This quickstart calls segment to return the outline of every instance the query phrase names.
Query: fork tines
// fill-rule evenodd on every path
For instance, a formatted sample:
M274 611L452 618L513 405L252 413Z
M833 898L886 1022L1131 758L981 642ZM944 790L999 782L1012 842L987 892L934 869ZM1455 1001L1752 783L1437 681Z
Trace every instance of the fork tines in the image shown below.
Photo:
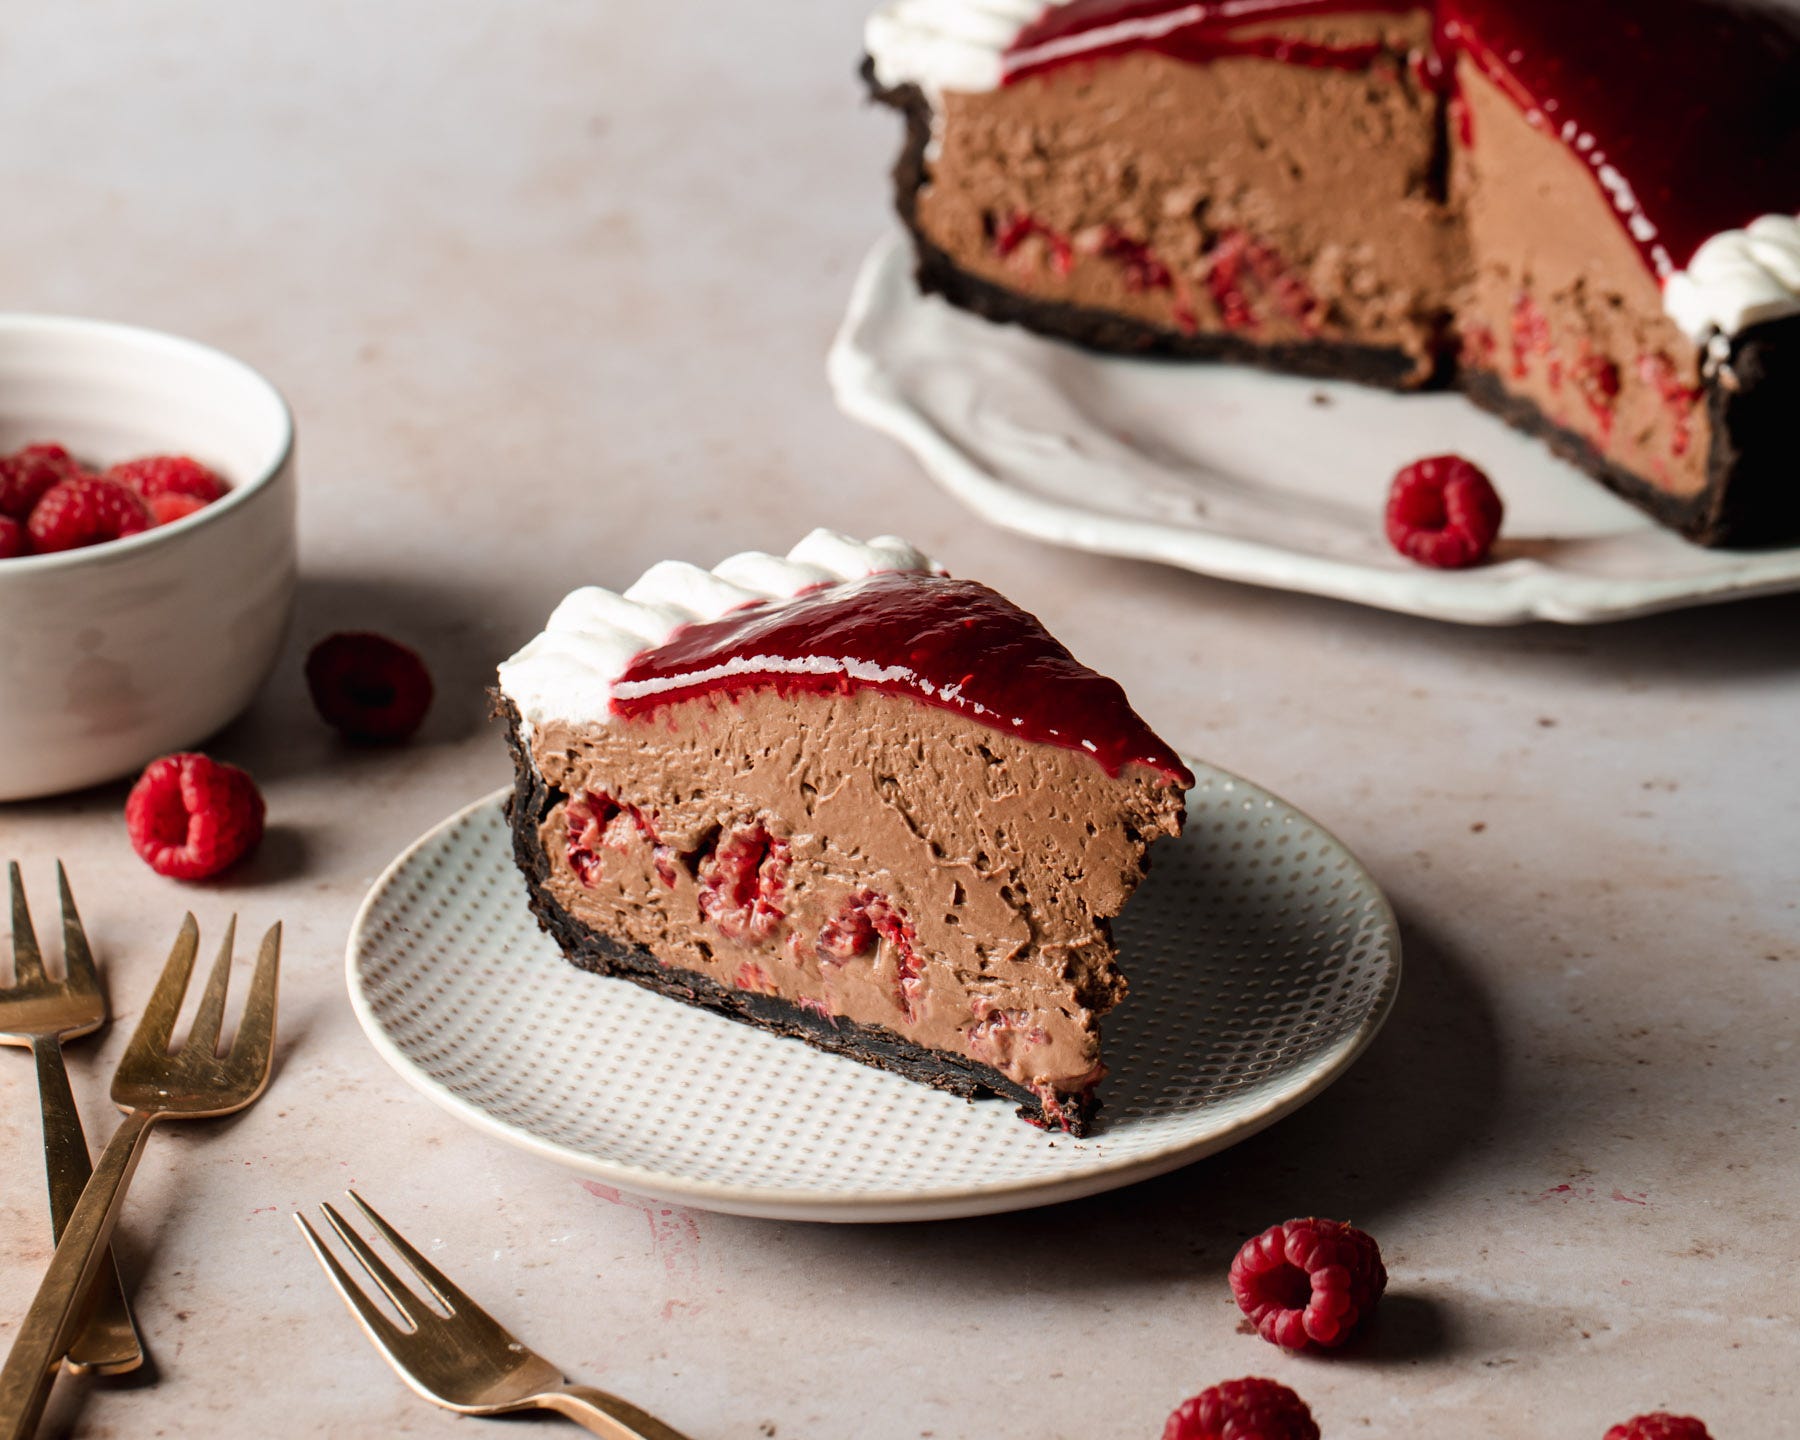
M127 1057L156 1053L171 1054L174 1031L188 988L199 946L198 926L191 912L185 915L171 954L141 1015L127 1050ZM181 1052L210 1055L217 1052L233 956L237 918L234 913L230 919ZM236 1055L245 1038L271 1032L282 927L277 921L263 936L249 994L228 1058Z
M14 985L21 988L46 984L49 979L30 913L20 868L16 860L8 863L11 910L11 935L14 970ZM61 907L65 984L80 993L98 993L98 977L92 954L61 860L56 865Z
M11 905L11 933L14 971L13 985L21 989L41 985L45 979L41 952L32 923L19 865L14 861L8 863Z
M333 1231L413 1331L437 1318L421 1304L420 1297L368 1244L329 1201L320 1206ZM352 1189L345 1192L380 1236L398 1253L432 1297L450 1316L471 1315L487 1319L485 1312ZM309 1245L343 1299L365 1324L391 1332L397 1329L334 1255L304 1215L297 1212L294 1217Z

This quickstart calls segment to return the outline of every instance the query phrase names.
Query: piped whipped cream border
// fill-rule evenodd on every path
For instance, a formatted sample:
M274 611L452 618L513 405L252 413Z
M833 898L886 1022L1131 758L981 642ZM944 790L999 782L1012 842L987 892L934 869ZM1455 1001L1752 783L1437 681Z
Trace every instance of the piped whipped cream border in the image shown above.
M815 586L893 572L946 573L903 538L889 535L860 541L823 528L812 531L783 557L755 551L734 555L708 570L681 561L660 561L622 593L591 586L572 591L552 612L544 631L499 666L499 688L518 710L528 740L533 728L552 720L581 724L609 723L618 682L635 656L666 643L680 626L713 619L749 603L787 600Z
M1743 229L1724 232L1709 239L1696 252L1686 269L1672 273L1664 284L1664 308L1679 327L1699 344L1714 331L1731 337L1752 326L1800 313L1800 216L1767 215L1756 220Z
M943 91L982 92L997 89L1004 78L1007 52L1027 26L1047 10L1070 0L886 0L865 22L865 46L878 81L887 88L916 83L935 106ZM1720 233L1701 246L1686 268L1663 276L1664 311L1699 345L1715 334L1735 336L1751 326L1800 313L1800 217L1768 214L1743 228ZM1198 16L1202 10L1248 19L1283 0L1225 0L1213 6L1189 5L1048 45L1015 59L1048 59L1059 49L1075 50L1137 34L1162 34ZM1606 183L1615 203L1619 203L1622 177Z

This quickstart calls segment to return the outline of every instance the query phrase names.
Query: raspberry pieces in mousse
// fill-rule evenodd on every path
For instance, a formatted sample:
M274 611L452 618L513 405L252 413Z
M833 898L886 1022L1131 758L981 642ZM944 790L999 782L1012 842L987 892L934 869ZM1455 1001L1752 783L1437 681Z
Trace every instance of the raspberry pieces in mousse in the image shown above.
M1133 711L1119 686L1078 663L1035 619L983 585L951 578L903 541L888 536L862 543L821 529L783 556L740 554L707 571L674 561L657 565L622 595L590 587L570 594L538 637L499 669L518 781L511 813L516 851L540 922L574 963L962 1095L1009 1097L1032 1122L1084 1133L1102 1074L1098 1019L1126 994L1108 927L1142 877L1149 842L1180 831L1191 773Z

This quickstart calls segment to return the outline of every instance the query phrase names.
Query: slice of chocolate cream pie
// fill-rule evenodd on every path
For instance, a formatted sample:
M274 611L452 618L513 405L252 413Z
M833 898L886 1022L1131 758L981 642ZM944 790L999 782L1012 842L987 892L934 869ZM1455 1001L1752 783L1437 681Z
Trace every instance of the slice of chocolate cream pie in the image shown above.
M1098 1020L1126 994L1108 927L1144 874L1149 842L1180 831L1191 772L1133 711L1119 685L1080 664L1035 619L986 586L953 578L892 536L862 543L819 529L783 557L750 552L706 570L674 561L656 565L622 595L590 587L567 596L538 637L499 668L517 780L511 811L515 850L538 919L573 963L964 1096L1002 1095L1035 1123L1085 1133L1103 1072Z

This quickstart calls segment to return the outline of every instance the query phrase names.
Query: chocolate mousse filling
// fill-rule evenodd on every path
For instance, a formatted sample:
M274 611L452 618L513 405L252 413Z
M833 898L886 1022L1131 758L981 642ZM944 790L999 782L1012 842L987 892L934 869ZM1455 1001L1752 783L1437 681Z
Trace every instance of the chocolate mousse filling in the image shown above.
M523 717L509 697L504 707L516 769L510 824L535 915L574 963L969 1097L998 1094L1036 1123L1086 1133L1102 1075L1099 1018L1126 995L1109 928L1144 873L1149 841L1180 831L1187 770L1130 710L1117 686L1076 663L1032 618L980 585L915 573L874 575L687 625L632 659L615 679L606 723Z

